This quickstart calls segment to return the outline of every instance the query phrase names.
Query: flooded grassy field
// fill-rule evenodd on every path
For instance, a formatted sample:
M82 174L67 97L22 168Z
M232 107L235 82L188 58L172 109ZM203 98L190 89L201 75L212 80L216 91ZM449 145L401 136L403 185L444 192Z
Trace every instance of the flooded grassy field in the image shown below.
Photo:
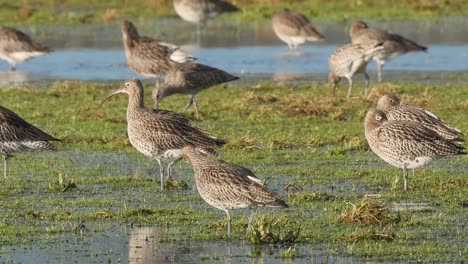
M7 18L5 25L17 27L54 49L53 53L19 65L17 72L9 72L6 61L0 61L0 104L15 112L26 120L63 141L55 143L59 152L35 151L15 155L9 162L9 177L0 179L0 263L364 263L402 263L415 262L468 263L468 155L437 160L409 175L409 191L403 192L402 171L385 163L369 149L364 135L363 120L368 109L374 107L378 98L385 93L398 93L406 102L428 109L464 132L468 131L468 1L406 1L290 1L289 8L303 11L326 37L325 42L300 46L300 53L291 53L272 31L270 17L283 7L283 0L232 0L243 7L242 12L223 16L209 23L197 40L196 27L176 17L170 0L94 1L65 0L59 3L51 0L27 1L7 0L0 4L0 17ZM99 102L128 79L141 77L127 68L119 23L130 17L142 34L179 45L201 63L220 68L241 77L240 81L202 91L196 98L203 117L197 119L191 110L184 113L195 125L226 141L226 145L218 150L222 159L249 168L291 206L284 210L258 209L251 234L246 234L249 210L233 211L233 239L228 241L225 213L207 205L196 192L192 168L182 161L175 165L175 180L166 182L168 190L160 192L157 162L139 153L130 145L126 133L126 96L116 96L99 108ZM364 97L363 76L356 76L351 100L344 100L348 84L342 81L334 98L326 81L329 55L340 45L349 42L348 29L351 21L364 17L370 26L398 33L429 47L428 53L413 53L396 58L384 65L384 83L376 83L375 63L370 63L371 89L368 97ZM187 101L186 96L175 95L163 100L161 108L181 112ZM146 106L152 106L151 93L155 81L145 79Z
M430 261L447 262L467 262L467 234L468 160L466 156L437 160L424 168L416 170L416 177L410 177L409 191L402 192L401 170L391 167L378 158L367 148L362 121L367 109L374 106L378 97L385 92L402 93L404 100L429 109L463 131L467 131L468 86L455 78L445 84L385 83L373 85L369 98L363 97L363 84L358 82L349 101L344 100L346 89L341 85L336 97L331 97L329 86L323 83L291 84L265 81L246 86L232 85L213 88L199 94L198 101L204 117L196 119L191 111L185 113L196 125L227 141L227 145L219 150L222 159L251 168L272 189L278 192L292 206L285 210L259 210L254 222L254 233L246 235L248 211L235 211L233 219L233 241L227 241L225 214L204 203L195 191L192 168L183 162L177 163L175 181L170 183L170 190L160 193L156 162L142 155L130 146L125 131L126 96L115 97L99 109L99 102L122 82L56 82L43 89L19 86L0 89L1 103L29 121L64 141L56 144L60 152L33 152L17 155L10 161L10 174L0 189L0 260L9 263L52 262L101 263L192 262L338 263ZM180 111L187 101L185 96L172 96L163 101L162 108ZM152 105L150 94L153 83L146 82L146 105Z

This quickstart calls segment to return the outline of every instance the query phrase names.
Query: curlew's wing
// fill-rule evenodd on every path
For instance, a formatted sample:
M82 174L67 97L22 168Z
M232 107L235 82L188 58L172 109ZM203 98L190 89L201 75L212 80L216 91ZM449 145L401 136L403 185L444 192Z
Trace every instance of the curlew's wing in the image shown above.
M157 109L149 110L144 114L151 115L152 122L145 122L142 126L146 127L142 134L143 137L147 137L149 142L153 142L163 149L180 149L187 145L192 145L198 148L206 149L225 144L225 142L217 139L201 129L192 126L191 121L183 116L174 112Z
M29 36L22 32L13 28L5 27L0 27L0 50L4 50L4 51L9 53L26 51L29 52L39 51L40 52L49 52L50 49L32 40Z
M406 153L410 152L415 156L440 156L461 154L463 149L463 148L457 145L453 142L442 137L434 131L417 123L409 121L387 121L385 124L378 128L377 136L379 140L379 144L385 148L393 149L395 151L400 151L402 153Z
M60 140L49 135L38 128L28 123L16 114L13 112L1 106L0 107L0 142L23 141L58 141Z
M218 199L227 204L232 203L240 205L252 205L270 207L287 207L286 203L277 197L277 194L270 190L258 180L252 172L248 169L235 164L228 163L223 161L216 161L197 169L197 173L202 173L205 175L209 175L209 177L201 177L201 180L206 188L212 190Z

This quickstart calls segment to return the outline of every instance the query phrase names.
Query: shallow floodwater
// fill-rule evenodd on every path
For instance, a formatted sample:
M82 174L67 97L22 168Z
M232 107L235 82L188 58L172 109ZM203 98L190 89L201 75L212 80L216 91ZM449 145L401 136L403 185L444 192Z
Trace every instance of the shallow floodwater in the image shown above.
M223 69L241 76L244 80L259 79L272 79L279 81L303 80L324 82L328 71L328 58L337 47L350 41L347 32L348 25L336 23L315 23L326 37L326 42L302 45L298 53L289 52L286 44L282 43L274 34L269 23L212 22L204 29L199 44L195 32L195 27L178 19L167 19L154 21L135 21L140 33L179 45L187 52L197 57L199 62ZM22 28L40 41L52 47L55 51L49 55L33 59L18 66L18 72L7 72L8 66L5 61L0 61L0 85L25 82L35 82L55 80L75 80L96 81L123 80L131 78L143 78L127 67L121 37L119 24L114 22L99 25L41 26L33 28ZM369 22L371 26L396 32L429 47L429 51L407 54L390 61L385 65L384 78L391 80L411 81L424 79L435 80L442 78L445 73L452 72L467 75L468 65L468 18L448 18L435 22L391 22L387 23ZM372 63L368 68L375 80L376 63Z
M151 226L138 226L138 223L120 223L106 220L100 221L86 221L82 232L65 231L54 242L26 245L0 246L0 263L181 263L328 263L362 263L363 259L340 255L307 243L301 244L276 246L272 245L256 246L247 241L238 240L230 242L224 240L210 241L192 241L183 239L189 228L197 229L197 225L155 227ZM10 172L15 178L33 180L38 177L42 170L28 167L27 161L34 160L38 164L47 164L57 171L66 171L67 179L79 180L82 176L100 178L118 175L132 175L151 178L157 175L156 162L137 153L118 152L62 151L60 153L44 152L39 156L31 152L15 156L10 163ZM316 161L318 167L340 167L346 169L388 168L390 167L371 153L362 154L349 152L345 158L340 160ZM172 191L151 194L158 202L150 205L155 208L180 203L172 201L175 197L186 195L195 195L193 172L188 164L180 162L175 167L176 178L186 181L191 188L185 191ZM343 191L352 191L361 194L369 194L378 193L376 186L369 186L356 179L349 179L330 186L314 185L310 191L320 190L333 194ZM72 192L64 196L68 199L77 199L81 194L97 197L113 196L117 199L128 199L128 194L124 195L110 186L87 184L79 184L80 193ZM430 170L441 169L459 173L468 170L468 164L451 159L441 159L430 164L425 168ZM299 175L288 177L276 175L257 173L258 178L269 178L269 188L280 191L289 182L294 182L310 176ZM392 211L432 211L436 209L432 204L415 204L405 200L394 204ZM200 200L188 200L189 208L212 212L218 216L220 221L225 221L225 215L222 211L214 209ZM140 191L132 191L128 205L138 209L141 205L130 200L141 201L149 195ZM287 250L290 246L294 246L298 257L294 260L281 259L278 253ZM65 220L61 226L66 230L70 230L80 222ZM180 238L175 241L165 241L166 234L180 234ZM235 217L247 216L249 212L245 210L235 210ZM259 209L259 215L268 213L275 209ZM35 194L25 193L25 195L50 195L42 191ZM260 167L248 166L254 171L261 171ZM90 210L94 212L95 208L82 208L83 211ZM295 164L274 166L295 167ZM397 176L401 173L398 169L394 169ZM17 173L20 166L23 173ZM80 168L71 164L81 164ZM44 210L52 205L44 205ZM169 196L170 201L162 199ZM359 163L355 160L367 160Z

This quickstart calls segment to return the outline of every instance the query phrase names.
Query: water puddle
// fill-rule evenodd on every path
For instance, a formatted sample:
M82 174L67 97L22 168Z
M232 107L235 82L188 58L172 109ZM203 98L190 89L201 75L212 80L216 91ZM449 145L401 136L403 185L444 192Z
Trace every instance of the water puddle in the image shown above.
M328 71L328 57L340 45L348 42L347 25L317 22L317 27L323 32L327 39L325 43L304 45L300 49L300 53L289 53L286 45L278 40L272 31L270 23L246 23L215 21L208 26L202 35L201 42L197 43L192 25L176 19L164 19L138 23L140 32L181 46L189 53L197 57L199 62L223 69L243 77L247 82L260 79L273 79L277 81L314 81L325 82ZM55 52L32 60L18 66L18 73L5 72L8 68L7 62L0 61L0 68L4 71L0 75L0 87L14 83L36 83L40 81L69 80L98 81L121 80L132 78L142 78L127 67L118 22L98 25L46 26L22 29L32 34L40 41L54 48ZM369 23L375 27L388 29L397 32L429 47L429 53L414 53L402 56L385 64L385 79L395 81L436 81L449 73L457 73L466 83L468 64L468 19L447 18L437 23L429 22L413 22ZM376 65L372 62L368 70L375 76Z

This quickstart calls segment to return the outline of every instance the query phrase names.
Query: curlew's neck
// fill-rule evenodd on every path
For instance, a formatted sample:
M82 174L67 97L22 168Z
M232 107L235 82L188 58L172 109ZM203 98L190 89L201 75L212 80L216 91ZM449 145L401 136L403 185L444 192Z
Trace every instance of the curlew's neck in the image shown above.
M133 115L131 114L137 112L140 110L145 108L144 105L144 95L142 90L135 90L133 93L129 94L129 99L127 111L127 115Z

